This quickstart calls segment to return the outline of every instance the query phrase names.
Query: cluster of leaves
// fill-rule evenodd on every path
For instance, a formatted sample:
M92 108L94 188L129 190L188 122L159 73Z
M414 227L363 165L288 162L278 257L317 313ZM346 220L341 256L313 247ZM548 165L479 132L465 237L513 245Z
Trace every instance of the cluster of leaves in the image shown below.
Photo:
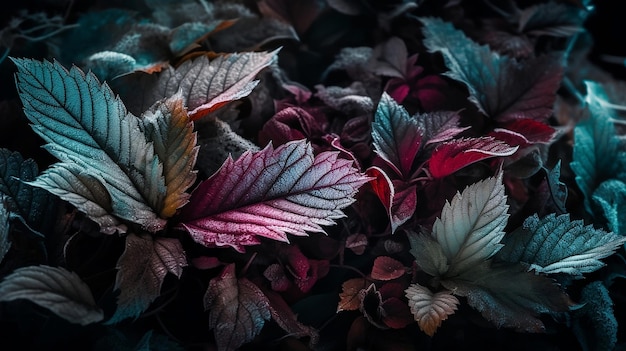
M47 346L101 349L242 349L385 350L446 349L470 345L495 348L519 341L522 349L613 349L625 345L618 337L617 291L625 275L626 148L623 137L624 86L587 59L592 38L584 26L594 7L587 1L473 3L461 1L261 0L253 2L144 0L124 9L95 3L69 23L59 22L47 36L51 49L42 57L10 57L18 99L4 101L9 120L31 125L29 140L39 144L54 159L25 157L19 150L0 149L0 326L29 348ZM2 33L14 33L22 22L13 21Z

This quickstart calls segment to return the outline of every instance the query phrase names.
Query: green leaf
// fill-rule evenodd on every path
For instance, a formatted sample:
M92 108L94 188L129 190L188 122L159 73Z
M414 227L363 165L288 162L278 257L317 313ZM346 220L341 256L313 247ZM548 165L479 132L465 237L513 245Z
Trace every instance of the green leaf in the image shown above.
M8 252L11 246L11 242L9 240L9 213L7 208L6 199L4 196L0 195L0 262L1 264L5 256Z
M626 236L626 217L622 214L626 213L626 184L619 180L615 179L611 179L603 182L597 187L592 196L593 203L599 207L604 217L607 221L608 228L619 235Z
M118 271L114 289L120 291L117 301L118 307L114 315L108 320L107 324L117 323L127 318L139 317L160 294L161 287L168 272L180 278L183 269L187 264L186 255L178 239L158 237L154 238L149 235L140 235L129 234L126 238L126 247L119 259L116 267Z
M163 199L159 201L160 206L157 210L161 218L168 218L174 215L177 209L186 204L190 196L186 191L195 181L197 172L193 170L198 151L196 144L196 136L193 131L194 125L189 118L180 93L158 102L149 110L143 114L141 127L148 141L152 142L156 154L163 163L163 175L165 179L166 189Z
M469 305L497 327L509 327L521 332L542 332L546 330L543 322L537 317L542 313L566 312L572 304L569 298L552 279L526 271L525 267L521 265L495 265L486 262L467 272L461 277L441 281L442 285L456 295L466 297Z
M40 265L19 268L5 278L0 284L0 301L11 301L21 299L25 299L49 310L70 322L85 325L98 322L103 319L103 312L96 304L90 288L82 281L78 275L63 268Z
M579 309L573 311L572 328L583 350L587 351L596 350L612 350L616 348L617 341L618 325L614 312L614 304L606 287L598 280L587 285L582 289L580 301L583 306Z
M417 264L423 271L432 276L436 276L436 277L444 275L449 269L448 259L445 254L442 247L432 236L422 233L420 234L412 232L407 234L411 248L410 252L416 259Z
M52 226L55 216L49 214L54 211L56 203L55 199L46 191L32 186L26 183L33 180L38 176L38 169L34 160L30 159L24 160L20 153L0 148L0 195L4 193L8 212L21 219L28 227L38 231L46 231Z
M451 201L445 204L440 217L436 219L433 228L432 235L441 247L450 267L447 274L453 276L467 270L493 256L502 246L500 242L505 234L503 230L509 217L504 186L502 182L502 171L500 170L497 175L478 182L467 187L460 193L456 194Z
M596 188L601 182L614 177L626 170L625 163L626 157L623 144L618 138L612 119L611 111L607 108L602 106L594 94L588 94L587 98L588 102L587 108L590 113L588 118L578 123L574 129L574 142L572 160L570 167L576 176L575 180L584 197L585 208L590 214L594 214L591 204L591 197Z
M162 208L163 195L166 191L163 167L153 148L139 128L139 119L127 112L122 102L117 98L106 84L100 84L93 73L84 74L77 66L67 70L57 62L39 61L27 59L13 59L18 69L16 77L17 85L26 115L31 122L33 130L48 143L44 147L64 164L74 164L93 177L100 177L111 198L112 214L129 221L142 225L145 229L155 232L163 228L166 222L157 216L154 210ZM40 178L28 184L50 187L51 182ZM98 204L104 208L108 204Z
M437 18L419 18L423 24L424 44L429 52L441 52L448 70L444 74L467 85L469 92L469 100L483 113L493 119L504 120L527 118L538 120L545 120L550 117L556 97L556 92L561 85L562 68L559 60L551 56L540 56L528 59L522 63L492 51L487 45L480 45L470 39L461 31L457 29L450 23Z
M569 274L579 277L583 274L592 272L605 265L600 260L611 255L626 241L626 237L621 236L600 229L596 229L591 225L585 226L582 220L570 220L569 213L557 216L551 214L541 219L536 214L526 219L522 227L517 229L503 239L504 247L498 254L499 259L509 262L522 262L530 264L530 268L546 274L563 273Z

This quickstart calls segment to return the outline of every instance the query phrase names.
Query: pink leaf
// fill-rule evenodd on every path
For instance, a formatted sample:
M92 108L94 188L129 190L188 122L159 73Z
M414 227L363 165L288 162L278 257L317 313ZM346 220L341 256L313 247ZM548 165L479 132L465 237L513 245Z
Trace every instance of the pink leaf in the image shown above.
M288 243L287 233L303 236L310 232L324 232L322 225L334 225L334 219L344 217L342 209L353 203L358 188L369 180L352 166L352 161L337 158L338 152L323 152L314 157L312 147L305 140L298 140L282 145L275 149L270 145L258 152L246 152L235 161L229 158L215 174L201 183L191 196L190 203L181 210L181 224L191 235L195 241L208 247L230 246L243 253L245 245L259 244L259 236Z
M221 275L211 280L208 288L204 297L204 308L209 311L209 326L214 332L218 350L236 350L242 345L253 340L260 332L266 321L271 318L269 300L256 285L245 278L236 278L235 273L235 264L227 265Z
M371 271L371 278L377 280L384 280L382 281L392 280L403 276L406 271L406 267L399 261L387 256L379 256L374 260L374 264Z
M391 220L392 234L403 224L411 218L415 212L417 205L417 190L416 185L397 180L393 180L394 195L392 204L390 222Z
M488 158L509 156L516 152L519 147L509 145L492 137L482 137L478 138L465 138L456 140L442 144L433 152L429 161L429 168L431 175L435 178L441 178L449 175L469 165Z
M518 119L500 124L500 127L523 135L531 144L538 143L549 143L554 137L557 131L552 127L543 122L531 119ZM494 130L499 130L499 127Z

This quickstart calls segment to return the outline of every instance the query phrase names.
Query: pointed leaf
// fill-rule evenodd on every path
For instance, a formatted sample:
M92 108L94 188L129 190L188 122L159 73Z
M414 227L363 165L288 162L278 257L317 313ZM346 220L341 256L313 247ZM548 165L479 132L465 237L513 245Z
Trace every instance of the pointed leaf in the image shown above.
M153 143L155 153L163 163L163 175L165 179L166 189L163 200L159 202L160 208L156 209L162 219L175 215L176 210L186 204L190 195L185 192L195 181L197 173L193 169L198 151L196 144L196 136L193 131L194 125L189 119L180 94L175 94L174 96L158 102L149 110L142 115L141 126L148 141Z
M127 228L116 217L112 216L113 210L111 197L105 185L106 181L96 174L91 174L83 170L76 164L57 163L47 169L38 177L36 181L30 183L48 191L73 205L80 211L84 213L92 220L98 224L102 233L111 234L116 232L125 233Z
M575 180L584 197L584 204L587 211L592 215L591 199L593 192L601 182L615 176L625 169L624 164L625 155L620 141L617 136L614 124L611 120L611 111L600 105L594 98L587 105L591 115L586 119L578 123L574 129L574 142L572 160L570 167L576 176Z
M86 325L103 320L103 311L97 306L91 291L78 275L63 268L40 265L41 266L30 266L19 268L5 278L0 284L0 301L11 301L19 299L25 299L49 310L68 321L82 325Z
M521 118L529 118L539 120L546 120L550 117L556 97L556 91L561 86L562 68L559 60L550 56L541 56L520 62L492 51L488 46L477 44L450 23L436 18L420 18L423 24L424 44L430 52L441 52L449 70L446 75L467 85L470 95L469 99L481 112L490 117L502 121Z
M436 178L441 178L449 175L471 164L494 157L504 157L512 155L518 150L518 146L510 146L504 142L491 137L481 137L479 138L464 138L455 140L441 144L434 150L428 164L431 175Z
M162 284L168 272L180 277L183 269L187 264L186 255L178 239L160 237L154 238L149 235L141 235L129 234L126 238L126 246L124 252L120 257L116 267L118 271L114 289L120 291L117 301L118 306L114 315L108 320L107 324L117 323L127 318L137 318L159 296Z
M449 269L448 259L445 254L442 247L431 235L409 232L407 235L411 247L410 252L415 258L417 266L429 275L436 277L444 275Z
M268 300L272 320L276 322L286 333L295 337L309 337L311 344L315 345L319 337L318 332L313 327L307 326L298 321L297 317L293 311L285 301L280 294L270 290L263 289L263 292Z
M339 295L340 300L337 308L337 312L346 311L351 311L358 310L361 304L360 292L367 287L367 281L363 278L353 278L346 281L342 284L342 291Z
M483 262L495 254L502 246L500 242L504 236L504 230L509 216L507 212L509 207L506 201L505 189L502 180L502 171L498 171L497 176L488 178L466 187L462 192L455 195L451 202L446 202L440 217L434 223L432 235L441 246L450 265L449 274L455 275Z
M399 261L390 257L386 256L380 256L375 259L370 275L372 279L386 281L396 279L402 276L406 273L406 267Z
M310 144L303 140L286 143L275 149L270 145L258 152L247 152L234 162L230 157L218 172L200 184L192 194L190 202L181 212L181 223L195 241L209 247L227 245L243 252L243 245L253 245L259 242L258 236L287 242L287 233L303 236L308 232L325 232L320 225L332 225L335 219L344 216L342 209L353 203L358 188L369 180L352 166L352 161L337 158L338 152L323 152L314 157Z
M560 180L561 175L561 162L560 158L556 165L550 170L544 167L544 169L547 173L546 180L547 185L552 201L561 214L567 212L566 208L566 204L568 193L568 189L567 185Z
M124 89L120 91L130 111L138 114L144 111L157 101L172 96L181 90L185 106L189 109L189 115L192 120L196 120L232 101L240 99L249 95L259 82L253 78L263 69L267 67L277 60L278 49L272 52L256 52L236 53L220 56L212 60L205 56L185 61L177 68L169 68L156 75L137 74L139 81L127 82L132 86L142 87L143 91L140 96L134 89Z
M0 195L5 194L6 210L17 216L23 220L27 226L39 231L44 231L50 228L55 217L48 214L55 209L56 201L47 191L32 186L25 183L35 179L38 174L38 167L34 160L30 159L24 160L20 153L16 152L12 152L6 149L0 148Z
M600 229L596 229L591 225L585 226L582 220L570 220L570 214L564 214L557 216L551 214L541 219L536 214L525 220L523 226L506 236L504 242L504 248L500 251L498 258L510 262L524 262L530 264L532 269L546 274L563 273L579 276L583 274L592 272L605 265L600 260L611 255L626 242L626 238Z
M572 323L572 329L584 350L614 350L618 341L618 321L615 315L614 304L609 291L601 281L595 281L584 286L581 293L580 303L582 308L572 311L573 320Z
M394 189L394 193L391 211L391 228L393 233L403 224L407 222L414 214L417 206L417 186L400 180L394 180L392 182Z
M488 320L497 327L509 327L521 332L542 332L546 330L542 321L538 318L541 313L567 312L573 304L569 298L553 280L544 276L525 271L524 266L496 266L486 263L466 272L459 279L442 280L441 284L456 295L466 297L469 305L478 311Z
M236 278L234 264L230 264L225 268L220 276L211 280L208 288L204 297L205 310L209 310L209 326L214 332L219 351L236 350L242 345L253 340L260 332L266 321L271 317L269 301L260 289L246 278Z
M414 118L410 117L407 111L386 93L383 93L375 113L375 118L372 124L372 135L374 147L377 153L402 177L406 179L410 176L413 162L419 151L423 134L418 122Z
M432 337L445 319L456 311L460 303L458 299L448 291L441 291L433 294L429 289L418 284L411 284L405 291L410 309L421 330Z
M127 112L122 102L117 98L106 84L101 85L92 73L85 74L75 66L68 71L58 63L42 62L26 59L13 59L18 69L16 80L26 115L33 125L33 129L47 142L46 149L64 163L75 163L91 176L101 176L111 197L112 214L140 225L151 231L161 230L166 223L155 214L153 209L160 208L159 199L164 192L165 186L160 163L151 146L139 129L137 118ZM35 181L30 184L37 186L39 182Z
M626 219L623 215L626 210L626 184L619 180L615 179L611 179L601 183L594 192L592 196L593 202L595 204L600 208L610 230L622 236L626 235Z
M460 117L459 112L449 111L436 111L422 114L417 114L415 117L424 132L424 141L426 145L431 144L435 144L447 141L453 138L460 133L470 128L470 126L463 127L459 127Z
M521 11L519 23L519 32L523 32L535 36L547 35L558 37L568 37L585 30L584 23L590 11L573 5L551 1L531 6Z
M9 212L7 208L6 198L2 195L0 195L0 262L1 264L5 256L8 252L11 246L11 242L9 239Z
M376 166L373 166L368 168L365 172L366 175L372 178L369 183L373 191L379 199L385 208L390 219L391 218L392 212L392 204L394 196L394 187L392 182L388 175L380 168ZM392 233L396 231L392 228Z

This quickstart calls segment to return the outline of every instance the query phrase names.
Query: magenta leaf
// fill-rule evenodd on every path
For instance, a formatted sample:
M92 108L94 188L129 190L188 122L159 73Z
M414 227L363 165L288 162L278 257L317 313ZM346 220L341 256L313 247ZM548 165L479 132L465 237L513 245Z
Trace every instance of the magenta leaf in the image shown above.
M423 133L416 119L412 118L405 109L401 106L386 93L383 93L375 114L375 118L372 124L372 136L375 149L378 154L402 177L406 179L410 176L413 163L420 149Z
M118 307L114 315L108 320L107 324L117 323L127 318L138 317L160 294L161 287L168 272L178 277L182 275L183 267L187 266L186 254L178 239L160 237L154 238L149 235L141 235L129 234L126 238L126 248L117 263L118 272L116 278L115 289L120 291L117 301Z
M205 310L209 311L209 327L213 330L219 351L236 350L242 345L251 341L259 334L265 323L271 317L269 301L262 291L253 283L245 278L236 278L235 273L235 264L227 265L221 275L211 280L208 288L204 297L204 304Z
M441 178L449 175L469 165L479 161L495 157L503 157L512 155L517 151L518 147L509 145L492 137L481 137L479 138L465 138L456 140L442 144L433 152L429 161L429 171L434 178Z
M395 190L391 210L391 229L393 233L403 224L411 218L415 212L417 205L417 188L415 184L406 183L395 179L392 183Z
M391 218L392 212L392 205L395 193L393 184L391 180L387 174L380 168L376 166L373 166L368 168L365 172L368 176L372 177L369 183L373 191L378 197L385 208L389 217Z
M304 139L282 145L275 149L270 145L258 152L245 152L234 162L230 157L215 174L200 184L192 194L189 204L181 210L181 223L195 241L208 247L230 246L243 253L245 245L259 244L259 237L288 242L287 234L303 236L309 232L324 232L322 225L334 225L333 220L344 216L342 209L355 202L354 196L361 185L370 180L352 166L352 162L338 157L338 152L323 152L314 157L312 147Z
M542 122L531 119L519 119L501 123L492 133L488 134L495 137L498 139L505 141L510 145L523 147L531 144L540 143L548 144L552 141L556 134L556 130L552 127Z

